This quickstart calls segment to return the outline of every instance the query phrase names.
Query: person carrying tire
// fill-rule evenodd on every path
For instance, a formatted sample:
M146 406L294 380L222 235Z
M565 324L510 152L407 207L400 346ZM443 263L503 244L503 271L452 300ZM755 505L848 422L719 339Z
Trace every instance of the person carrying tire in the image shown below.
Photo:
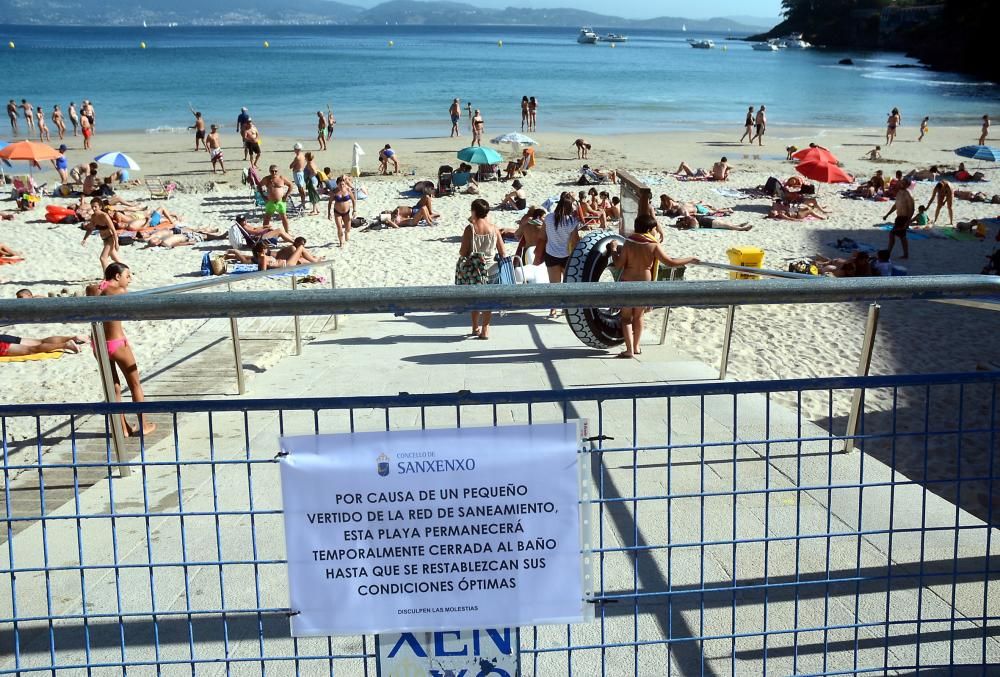
M553 212L544 217L544 230L537 244L534 265L545 264L550 283L562 283L567 261L579 239L579 230L582 225L576 214L576 206L572 193L563 192ZM551 308L548 318L558 317L561 311Z
M612 267L621 270L620 282L651 281L656 279L659 264L675 267L698 263L699 259L692 257L676 259L669 256L653 233L657 227L656 217L649 213L638 214L634 222L634 233L621 245L616 241L610 242L607 247L612 259ZM621 323L626 349L615 357L629 359L641 353L640 342L644 324L644 315L648 308L642 307L622 307L621 312Z

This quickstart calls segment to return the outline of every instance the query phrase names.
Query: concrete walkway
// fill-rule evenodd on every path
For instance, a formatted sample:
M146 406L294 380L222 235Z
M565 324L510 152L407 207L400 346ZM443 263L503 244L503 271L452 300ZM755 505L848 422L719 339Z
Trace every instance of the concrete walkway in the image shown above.
M608 437L603 454L592 454L592 478L605 501L592 534L601 598L595 621L571 627L555 626L522 632L524 675L783 674L846 670L864 666L999 662L998 624L980 619L1000 614L996 558L986 557L988 536L996 553L1000 534L864 454L831 454L827 433L761 395L633 401L627 386L714 378L717 371L668 348L648 344L639 360L624 360L581 346L564 324L537 313L515 313L496 319L489 342L468 338L468 315L356 316L342 319L340 332L320 332L299 356L288 356L253 379L248 397L285 398L504 390L566 390L568 403L424 408L180 415L145 452L146 471L115 482L99 481L80 494L79 515L118 515L113 540L106 517L79 526L73 502L50 510L55 519L27 527L12 540L15 564L20 568L95 565L83 577L78 570L18 573L17 596L19 617L81 614L85 591L90 661L122 661L122 610L138 614L124 621L128 660L216 660L199 666L198 674L262 674L261 656L315 656L300 667L286 660L267 664L267 674L327 674L329 651L348 656L335 661L337 675L374 675L374 664L359 657L373 649L372 638L305 639L294 645L288 635L286 578L275 452L279 434L547 421L585 416ZM52 642L60 665L85 661L82 620L21 623L21 667L49 665ZM601 384L623 387L623 398L600 403L574 399L573 390ZM12 668L9 632L0 645L0 669ZM11 588L0 588L0 613L10 616ZM223 607L251 612L218 619ZM594 648L530 653L569 645ZM820 438L811 442L769 442L797 437ZM952 585L953 571L971 572ZM175 672L190 674L191 666L180 663Z

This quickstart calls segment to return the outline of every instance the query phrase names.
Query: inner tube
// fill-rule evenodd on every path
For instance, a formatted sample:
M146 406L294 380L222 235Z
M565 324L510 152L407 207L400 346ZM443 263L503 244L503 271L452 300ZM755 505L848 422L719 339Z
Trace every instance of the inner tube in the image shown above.
M566 310L566 319L572 331L581 342L590 347L604 349L615 347L624 343L620 317L620 308L577 308ZM565 282L599 282L609 267L608 244L614 241L624 244L624 238L613 231L597 231L588 233L580 239L567 262L564 278ZM609 272L605 277L609 281L613 279Z
M76 212L72 209L68 208L58 205L46 205L46 212L56 214L73 214Z

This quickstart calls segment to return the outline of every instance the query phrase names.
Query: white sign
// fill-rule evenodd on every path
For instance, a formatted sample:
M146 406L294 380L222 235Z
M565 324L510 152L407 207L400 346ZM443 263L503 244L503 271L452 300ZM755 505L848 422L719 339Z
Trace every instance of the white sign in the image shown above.
M455 631L451 632L384 634L376 636L376 664L378 677L481 677L520 677L519 654L519 636L517 628L494 629Z
M363 433L282 438L281 474L288 566L293 636L427 631L580 622L585 616L579 501L581 432L576 421L562 424Z

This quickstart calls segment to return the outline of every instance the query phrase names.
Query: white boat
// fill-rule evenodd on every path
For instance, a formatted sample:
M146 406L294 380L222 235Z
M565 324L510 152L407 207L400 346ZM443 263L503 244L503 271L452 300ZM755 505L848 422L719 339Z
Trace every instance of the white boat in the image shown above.
M686 24L682 24L681 31L683 32L687 32Z
M803 39L802 33L792 33L781 40L785 48L792 49L807 49L812 47L812 45Z
M752 43L751 46L753 50L758 51L779 51L779 48L775 45L768 42L759 42L757 43Z
M620 34L610 33L605 36L601 37L601 41L610 42L628 42L628 36Z
M715 45L713 41L709 39L702 39L698 40L692 39L687 40L691 47L698 49L712 49Z
M576 41L581 44L596 44L600 38L590 27L582 27Z

